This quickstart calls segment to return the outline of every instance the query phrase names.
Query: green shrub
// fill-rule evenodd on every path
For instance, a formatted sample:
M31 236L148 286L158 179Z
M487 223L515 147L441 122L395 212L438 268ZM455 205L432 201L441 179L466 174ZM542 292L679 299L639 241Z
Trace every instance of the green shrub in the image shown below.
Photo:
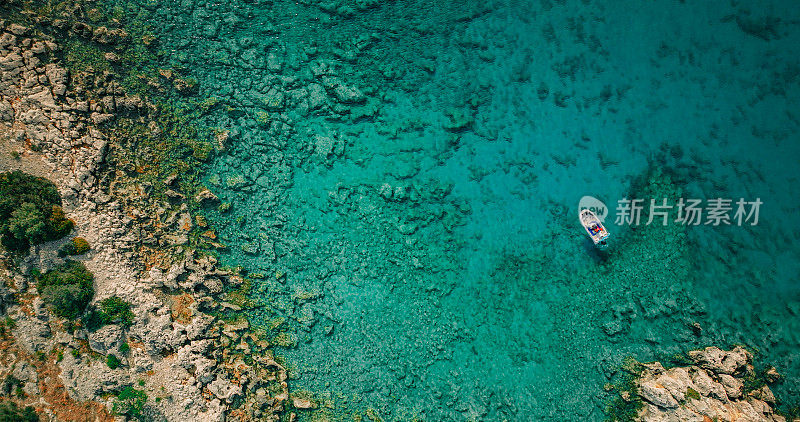
M700 400L700 395L697 391L690 387L686 391L685 395L687 399L691 399Z
M22 381L10 374L8 374L0 385L0 393L5 396L10 396L13 391L18 388L22 386Z
M116 296L113 296L101 301L99 309L92 308L83 319L85 327L90 331L95 331L105 325L117 323L129 328L133 324L134 314L130 309L131 304Z
M134 313L129 309L131 308L131 304L116 296L112 296L100 302L101 310L107 315L109 323L118 323L126 327L133 325Z
M128 386L123 389L118 395L113 404L112 412L117 415L122 415L139 420L143 418L142 412L148 397L144 391Z
M86 314L82 319L83 325L88 331L92 332L96 331L105 325L106 325L106 318L104 314L100 311L96 309L92 306Z
M94 294L93 281L93 275L82 263L75 261L69 261L44 274L39 276L37 287L42 298L51 308L56 315L70 319L75 319L83 313Z
M70 232L74 223L66 218L61 207L61 200L55 185L46 179L29 175L20 171L0 173L0 240L4 246L10 250L20 251L26 249L29 245L60 238Z
M129 352L130 348L129 344L126 342L124 342L120 347L120 354L121 352L124 356L125 355Z
M46 228L45 223L46 219L42 211L33 203L22 203L19 208L13 210L7 221L7 230L12 237L21 241L26 240L30 243L34 244L43 242L46 237Z
M85 253L90 250L90 246L88 242L84 238L80 237L74 237L71 242L65 244L59 249L58 254L61 258L68 255L80 255Z
M0 421L5 422L38 422L39 418L32 406L27 406L21 409L13 402L4 402L0 404Z
M107 366L111 369L116 369L121 365L121 361L114 355L110 353L107 357L106 362Z

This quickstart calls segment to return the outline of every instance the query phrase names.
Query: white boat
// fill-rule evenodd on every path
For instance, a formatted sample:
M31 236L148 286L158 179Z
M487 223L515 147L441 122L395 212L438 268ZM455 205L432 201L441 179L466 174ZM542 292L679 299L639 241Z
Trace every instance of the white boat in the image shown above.
M600 220L595 213L588 209L583 209L579 211L579 220L596 246L600 248L605 248L607 245L606 239L610 236L608 232L605 228Z

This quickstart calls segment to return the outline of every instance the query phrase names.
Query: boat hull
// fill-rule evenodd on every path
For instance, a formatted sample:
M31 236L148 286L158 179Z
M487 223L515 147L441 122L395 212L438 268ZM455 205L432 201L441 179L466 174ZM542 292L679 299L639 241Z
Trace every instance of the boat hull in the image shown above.
M607 246L607 242L606 241L610 235L600 220L595 213L587 209L579 210L579 219L585 230L596 246L603 248Z

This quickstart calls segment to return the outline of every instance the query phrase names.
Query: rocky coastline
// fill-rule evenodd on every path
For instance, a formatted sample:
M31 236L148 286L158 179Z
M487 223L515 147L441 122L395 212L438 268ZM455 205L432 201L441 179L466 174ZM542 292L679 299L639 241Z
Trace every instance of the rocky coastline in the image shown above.
M127 96L111 72L70 73L57 58L62 50L57 40L20 24L0 21L0 135L4 159L0 160L2 171L19 170L51 180L58 187L66 217L74 222L74 232L62 239L34 245L24 254L3 253L1 294L5 328L0 359L0 376L8 386L6 398L21 407L32 406L44 420L110 420L115 419L220 421L225 420L278 420L285 413L293 420L292 410L312 407L310 400L289 395L286 369L273 357L268 344L250 331L246 320L222 316L242 309L226 300L227 294L240 288L245 280L234 270L217 268L216 259L188 245L188 237L195 223L181 194L175 193L168 202L141 194L133 201L129 192L111 186L116 169L108 162L117 117L126 114L143 122L157 108L138 96ZM88 241L92 250L76 258L94 275L95 304L113 296L130 304L134 317L130 325L108 324L92 332L53 315L39 295L33 275L50 271L66 261L58 251L76 235ZM129 37L123 29L74 24L67 31L82 32L93 41L113 46ZM143 400L126 413L118 410L125 391ZM155 224L143 225L144 216L154 216ZM199 200L213 200L213 196L200 191Z

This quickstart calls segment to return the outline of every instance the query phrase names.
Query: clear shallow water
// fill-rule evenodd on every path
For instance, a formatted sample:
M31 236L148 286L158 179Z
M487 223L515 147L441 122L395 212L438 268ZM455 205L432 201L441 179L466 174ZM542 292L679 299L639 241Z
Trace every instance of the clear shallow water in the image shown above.
M202 97L217 97L221 102L198 123L230 131L229 147L208 166L207 185L234 208L226 214L209 211L229 249L222 260L265 276L257 279L253 297L264 305L250 313L252 321L274 327L275 343L297 343L281 351L293 367L293 387L318 392L344 413L371 408L387 419L484 420L601 419L605 384L626 355L648 361L705 345L744 343L758 348L788 379L778 390L787 400L797 396L800 298L797 231L798 191L798 16L790 1L753 4L656 2L495 2L448 5L401 1L386 4L340 3L356 11L283 2L157 2L120 2L153 26L171 65L186 68L199 82ZM581 195L595 195L612 207L651 166L673 170L676 186L658 190L685 197L762 199L761 221L757 227L652 227L636 231L611 226L615 242L608 257L594 253L574 218ZM356 87L365 97L354 105L336 97L337 86Z

